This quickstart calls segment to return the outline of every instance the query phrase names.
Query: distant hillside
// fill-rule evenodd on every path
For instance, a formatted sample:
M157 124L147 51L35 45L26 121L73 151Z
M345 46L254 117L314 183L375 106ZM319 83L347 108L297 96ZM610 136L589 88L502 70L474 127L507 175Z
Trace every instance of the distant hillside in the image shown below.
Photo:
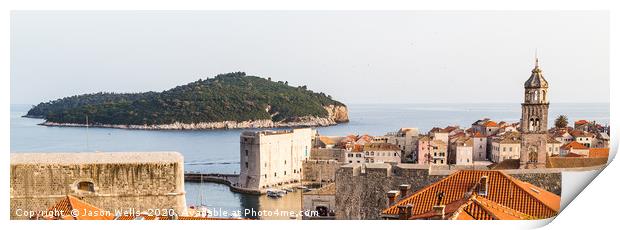
M289 86L287 82L277 82L254 76L247 76L242 72L217 75L213 78L201 80L160 92L130 93L101 93L78 95L38 104L28 111L25 117L34 117L47 119L45 125L78 126L86 124L86 115L89 120L89 125L105 127L129 128L177 129L226 128L297 126L317 126L330 125L348 121L348 112L345 105L322 93L315 93L304 86L296 87Z

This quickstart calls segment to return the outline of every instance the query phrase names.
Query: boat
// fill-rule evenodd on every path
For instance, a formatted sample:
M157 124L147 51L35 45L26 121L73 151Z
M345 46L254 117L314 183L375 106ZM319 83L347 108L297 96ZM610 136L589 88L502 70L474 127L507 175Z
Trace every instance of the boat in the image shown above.
M285 188L281 190L288 192L286 193L290 192L293 192L294 190L290 188Z
M283 196L283 194L282 193L275 190L267 190L266 195L269 197L275 198L279 198Z

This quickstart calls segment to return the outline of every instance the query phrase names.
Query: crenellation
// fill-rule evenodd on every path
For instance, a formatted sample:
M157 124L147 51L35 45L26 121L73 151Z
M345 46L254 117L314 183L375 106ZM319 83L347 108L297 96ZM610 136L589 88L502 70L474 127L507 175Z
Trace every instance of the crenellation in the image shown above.
M11 219L22 219L15 214L16 209L39 211L45 210L59 199L67 195L71 195L82 198L86 201L106 210L124 210L132 208L137 210L156 209L173 209L181 213L185 211L185 194L183 178L183 157L178 153L155 153L20 153L11 155L11 180L10 184L11 210ZM162 162L153 161L159 158ZM80 188L80 183L86 187Z

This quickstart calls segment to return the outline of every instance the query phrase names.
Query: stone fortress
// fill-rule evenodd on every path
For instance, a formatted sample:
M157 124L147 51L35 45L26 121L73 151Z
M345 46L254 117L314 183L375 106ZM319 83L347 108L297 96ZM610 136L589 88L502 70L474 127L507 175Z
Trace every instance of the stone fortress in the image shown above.
M183 157L180 153L172 152L155 152L135 153L127 152L109 153L98 152L94 153L25 153L11 154L10 187L10 219L29 219L21 214L25 212L46 210L60 199L70 195L80 198L87 202L103 209L112 211L163 212L172 209L179 214L186 212Z
M264 190L268 188L281 186L287 184L300 182L302 178L302 161L308 159L312 147L311 143L311 139L313 131L309 128L301 129L251 132L249 131L243 132L240 136L240 173L238 181L233 186L246 190L257 191Z

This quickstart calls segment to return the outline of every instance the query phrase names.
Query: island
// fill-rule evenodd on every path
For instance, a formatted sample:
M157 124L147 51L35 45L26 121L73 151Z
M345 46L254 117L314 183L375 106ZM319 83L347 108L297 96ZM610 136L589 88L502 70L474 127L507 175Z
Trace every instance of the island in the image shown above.
M110 128L167 130L188 129L192 130L207 129L267 128L286 127L307 127L328 126L350 121L346 105L321 92L314 92L305 86L289 86L288 82L275 82L268 78L247 75L243 72L233 72L197 81L160 92L128 93L116 93L102 92L72 96L38 104L30 109L24 117L46 119L41 125L50 126L104 127Z

